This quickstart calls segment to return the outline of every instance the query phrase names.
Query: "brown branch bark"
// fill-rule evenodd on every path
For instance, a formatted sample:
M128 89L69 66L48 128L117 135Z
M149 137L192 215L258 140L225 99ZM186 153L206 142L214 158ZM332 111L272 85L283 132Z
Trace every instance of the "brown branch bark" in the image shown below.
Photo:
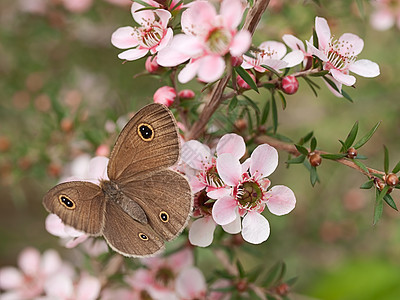
M211 97L209 101L206 105L203 110L200 114L199 118L193 125L188 132L186 136L187 140L194 139L198 138L203 132L205 127L209 121L211 117L217 109L223 99L223 92L231 77L230 73L221 78L215 86L212 92ZM260 20L262 15L266 9L269 3L269 0L256 0L253 6L249 10L244 24L243 29L247 30L253 35L254 32Z

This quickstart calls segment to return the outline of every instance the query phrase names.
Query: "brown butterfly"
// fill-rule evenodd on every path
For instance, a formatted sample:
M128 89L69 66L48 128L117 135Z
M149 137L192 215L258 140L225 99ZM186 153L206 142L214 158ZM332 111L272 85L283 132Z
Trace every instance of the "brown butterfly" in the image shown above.
M103 235L112 249L126 256L146 256L154 254L164 247L164 242L174 239L186 227L192 208L192 197L190 185L184 176L170 169L179 159L180 149L176 122L171 112L163 105L154 103L146 106L136 113L123 129L118 137L110 157L107 169L107 173L110 180L101 180L99 186L89 182L78 181L62 183L49 190L43 200L44 207L50 212L59 216L64 223L93 236L99 236Z

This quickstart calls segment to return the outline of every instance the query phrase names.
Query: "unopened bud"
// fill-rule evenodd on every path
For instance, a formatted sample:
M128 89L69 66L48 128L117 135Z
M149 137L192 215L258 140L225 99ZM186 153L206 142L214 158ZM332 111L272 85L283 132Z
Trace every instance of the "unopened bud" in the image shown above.
M386 184L392 187L396 186L399 182L399 179L396 174L390 173L392 174L388 174L385 179Z
M65 118L61 120L60 126L62 130L62 131L67 132L71 132L73 128L73 121L69 118Z
M243 279L238 282L237 282L236 286L237 290L241 293L246 291L248 288L248 282L245 280Z
M237 67L241 65L243 62L243 58L242 56L236 57L237 56L232 56L231 59L231 63L233 67Z
M242 131L246 129L247 127L247 121L244 119L239 119L234 122L236 123L234 123L236 128L240 131Z
M146 59L145 66L146 70L150 73L155 73L159 68L160 67L157 62L157 58L151 56Z
M352 147L348 149L347 153L347 157L352 159L356 157L358 153L357 154L357 150L353 147Z
M179 91L178 96L182 99L191 99L195 97L195 94L193 90L188 89L184 89L184 90Z
M287 283L283 283L275 287L275 291L278 295L283 296L287 294L288 294L290 286L289 288L289 285Z
M299 85L299 83L296 77L294 76L287 76L283 78L281 84L281 90L285 93L290 95L296 93L298 89Z
M245 89L249 89L251 88L249 84L240 76L238 75L236 79L237 83L239 87ZM255 76L250 72L248 70L248 73L255 83L256 79Z
M320 165L322 160L321 156L317 153L313 152L309 154L309 161L312 166L316 167Z

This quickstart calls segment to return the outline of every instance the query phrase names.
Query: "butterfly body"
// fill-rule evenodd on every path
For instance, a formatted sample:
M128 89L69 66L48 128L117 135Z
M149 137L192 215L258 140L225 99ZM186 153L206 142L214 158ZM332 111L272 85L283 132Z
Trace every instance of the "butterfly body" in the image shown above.
M178 161L180 151L177 127L173 115L164 105L156 104L150 104L141 109L127 124L118 137L110 157L107 169L109 180L101 180L99 186L90 182L78 181L62 183L49 190L42 201L45 207L49 212L57 214L65 224L94 236L103 235L112 249L126 256L150 256L164 248L164 241L169 241L175 238L186 226L192 209L192 195L190 185L185 177L169 168Z

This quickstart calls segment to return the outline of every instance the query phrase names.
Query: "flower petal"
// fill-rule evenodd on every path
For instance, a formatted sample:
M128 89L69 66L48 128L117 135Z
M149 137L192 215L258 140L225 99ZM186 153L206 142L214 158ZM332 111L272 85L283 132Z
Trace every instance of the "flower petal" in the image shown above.
M198 178L196 177L198 176L192 176L191 178L190 176L189 182L192 189L192 193L194 194L200 191L206 187L207 185Z
M215 222L211 216L205 216L207 217L200 218L195 220L191 225L189 231L189 240L191 244L197 246L202 247L206 247L210 245L212 243L213 239L213 235L216 227L216 223Z
M304 55L302 51L300 50L296 50L287 54L282 60L288 63L289 64L285 67L289 67L289 68L297 65L301 63L304 59Z
M159 23L165 28L167 28L168 23L170 18L171 18L171 13L167 10L162 9L158 9L154 11L155 13L159 18Z
M335 79L345 85L350 86L354 85L356 81L356 79L354 76L345 74L342 72L338 70L334 69L330 69L330 72L334 79Z
M112 35L111 39L111 43L116 47L122 49L126 49L135 47L139 44L136 38L136 35L132 34L134 33L134 28L130 26L125 26L127 27L121 27L116 30Z
M49 296L52 300L52 296L55 299L68 299L72 298L74 289L73 286L72 278L71 278L67 275L63 273L59 273L52 276L46 280L44 287L47 296Z
M323 50L327 48L329 44L331 37L331 32L329 26L325 18L320 17L316 17L315 22L315 29L318 39L319 45L319 49Z
M89 161L88 173L86 177L86 179L93 179L97 181L98 184L101 180L108 180L107 172L107 168L109 159L107 157L101 156L96 156Z
M189 81L194 78L199 68L199 60L195 60L197 61L190 61L181 71L178 75L178 78L179 82L183 83L187 83Z
M287 46L293 50L300 50L305 51L304 43L301 40L294 36L289 34L286 34L282 36L282 39Z
M393 14L389 11L385 10L381 10L371 13L370 19L370 23L374 29L381 31L383 31L387 30L392 27L395 23L395 18Z
M238 212L236 212L236 216L235 220L225 225L222 225L222 227L224 230L226 232L230 234L236 234L240 232L241 230L241 219Z
M234 37L230 46L230 52L232 56L240 56L248 50L251 44L251 33L246 30L242 30L237 33Z
M239 182L241 178L242 174L242 168L240 163L239 160L229 153L223 153L217 157L216 165L218 173L220 177L223 181L226 184L230 186L236 186Z
M220 199L215 202L212 211L212 215L215 222L220 225L224 225L228 224L232 222L236 219L236 209L237 205L236 200L229 196L228 197L224 197Z
M173 30L170 28L168 28L166 33L162 39L159 44L155 49L157 51L159 51L163 49L168 46L171 41L172 41L173 37ZM157 63L158 65L158 62Z
M143 57L148 53L148 49L140 48L134 48L136 49L131 49L123 52L118 55L118 58L130 61L136 60Z
M210 189L213 188L209 186L207 190L207 196L212 199L219 199L230 195L230 190L232 189L226 188L216 188Z
M242 229L242 235L244 240L250 243L259 244L267 240L269 236L270 232L270 228L268 220L263 216L257 212L249 211L243 219L242 224L243 228Z
M0 269L0 279L1 277L0 284L0 289L3 290L16 289L22 287L24 281L23 280L23 275L17 268L11 267L4 267Z
M220 56L214 55L209 55L200 59L199 62L198 77L201 81L206 82L212 82L218 79L223 75L225 68L225 63L224 59Z
M57 215L53 214L49 214L46 218L45 223L45 227L48 232L53 235L60 237L68 237L68 236L65 231L65 225L62 221Z
M270 57L269 55L268 57L271 59L275 59L279 60L284 57L287 51L285 44L275 41L266 41L262 43L261 43L259 47L261 50L265 50L267 53L271 53Z
M189 35L196 34L200 32L205 31L212 26L212 23L216 17L217 13L213 5L212 5L207 1L195 1L189 8L185 10L182 14L181 21L182 31Z
M181 271L176 279L175 285L175 289L181 299L204 299L206 292L206 284L204 276L198 268L194 267L190 267L182 271Z
M364 46L364 42L361 38L354 34L350 33L344 33L339 39L338 41L340 45L343 45L338 49L339 53L345 56L350 56L348 55L354 56L358 55L362 50Z
M44 252L42 256L40 268L42 272L48 276L52 274L53 274L60 269L62 265L62 261L59 255L56 251L52 249L49 249Z
M225 134L219 141L217 145L216 150L217 156L222 154L225 153L231 153L236 159L240 159L245 153L246 149L246 146L243 137L240 136L234 133L230 133L232 134Z
M209 147L196 140L190 140L182 145L181 155L181 159L187 164L191 167L197 170L203 170L205 166L207 166L211 164L212 155Z
M292 211L295 207L296 203L296 199L294 194L292 190L284 185L278 185L271 188L268 192L269 199L267 201L267 206L271 213L279 216L287 214Z
M277 150L273 147L267 144L263 144L258 146L253 152L251 156L250 169L250 174L254 176L261 177L266 177L274 172L278 165L278 154Z
M328 59L324 52L314 47L313 44L308 41L306 41L307 48L309 53L316 56L320 59L325 62L329 60Z
M144 26L155 21L155 14L153 10L145 10L137 11L145 7L143 5L133 2L131 8L131 12L132 16L136 23L140 24L140 25Z
M182 250L171 255L168 259L169 263L173 269L177 272L193 265L194 264L194 260L193 253L190 248L186 248Z
M335 89L325 80L324 81L325 83L328 88L336 97L343 98L343 95L340 93ZM339 82L331 76L330 75L326 75L335 85L340 92L342 89L342 83Z
M281 69L288 67L288 63L282 60L278 59L264 59L262 63L262 65L265 65L278 71ZM255 69L258 71L256 68Z
M76 299L79 300L93 300L97 299L100 293L101 285L99 280L95 277L84 274L81 278L76 289Z
M369 78L378 76L380 73L379 65L376 63L366 59L360 59L362 60L358 60L351 65L350 64L349 70L352 72L364 77L368 77Z
M225 0L221 3L220 10L220 14L222 17L226 26L231 29L236 29L237 27L240 23L242 19L243 13L245 8L240 0Z
M32 247L26 247L21 253L18 258L18 264L23 273L30 276L36 276L38 271L40 270L40 264L41 256L38 250Z

